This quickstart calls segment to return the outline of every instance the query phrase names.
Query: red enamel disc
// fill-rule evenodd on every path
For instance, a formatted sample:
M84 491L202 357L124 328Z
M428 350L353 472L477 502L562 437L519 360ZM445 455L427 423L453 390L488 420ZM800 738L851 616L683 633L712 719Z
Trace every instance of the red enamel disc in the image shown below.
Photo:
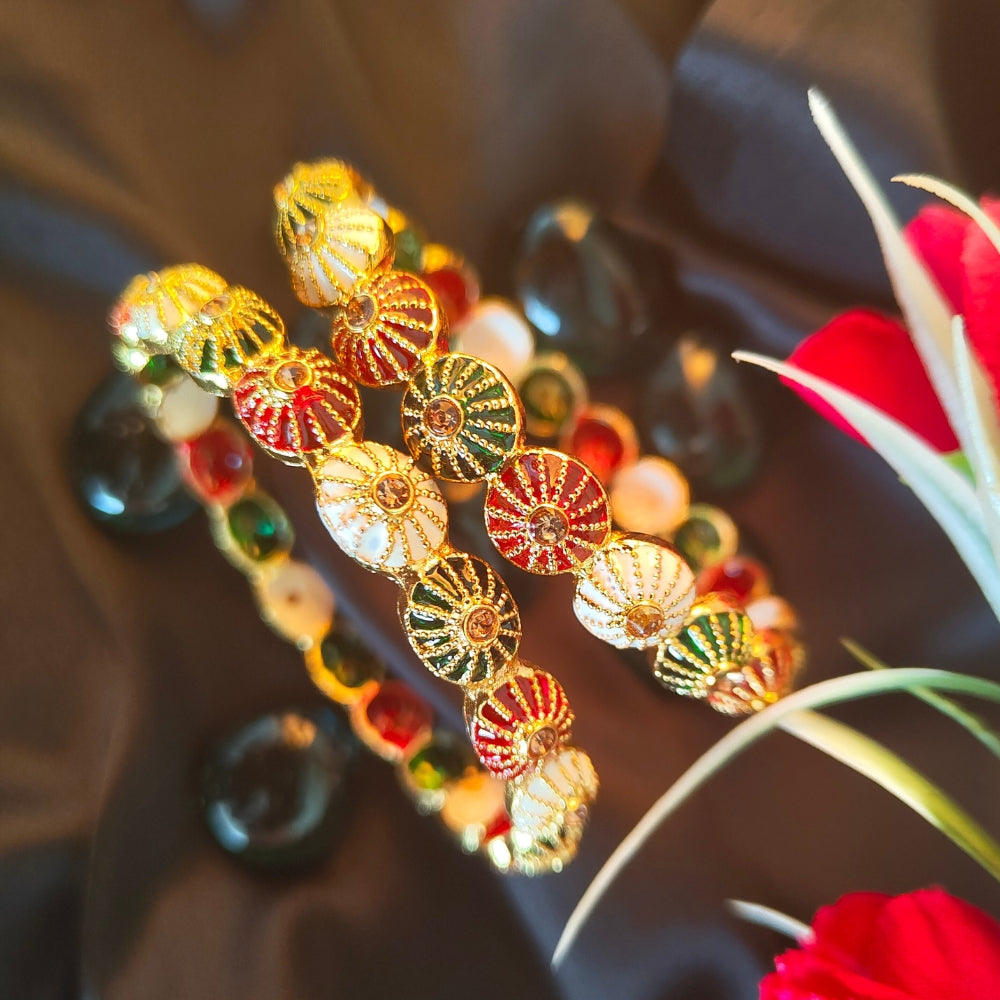
M422 280L405 272L391 271L377 274L354 288L353 295L334 320L331 337L333 351L353 380L368 387L386 387L405 381L429 352L433 353L445 332L445 321L433 292Z
M265 450L291 464L302 464L307 454L324 452L346 435L351 436L361 420L361 403L357 390L343 371L332 361L316 350L302 351L290 348L267 358L267 364L247 370L232 391L234 410L249 432Z
M573 714L563 688L552 676L538 669L533 669L499 686L478 708L472 721L471 733L477 753L484 766L499 778L509 780L524 772L531 764L559 746L569 735L573 719Z
M602 545L610 533L611 517L608 497L601 483L584 464L560 452L547 449L533 449L523 453L509 464L490 486L485 499L485 520L488 533L498 552L518 567L537 574L555 574L574 571Z

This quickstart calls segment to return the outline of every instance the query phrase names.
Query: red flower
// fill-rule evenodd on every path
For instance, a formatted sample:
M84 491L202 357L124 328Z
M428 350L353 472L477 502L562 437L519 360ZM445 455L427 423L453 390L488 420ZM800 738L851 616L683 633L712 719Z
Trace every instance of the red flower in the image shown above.
M866 309L854 309L835 318L832 322L804 340L788 359L790 363L853 393L904 424L938 451L951 453L960 447L905 327L897 320ZM1000 387L1000 255L979 226L957 211L937 204L923 208L904 230L914 251L921 257L955 312L963 315L971 344L996 387ZM825 417L860 440L865 439L815 394L784 380ZM983 199L982 208L1000 223L1000 200Z
M937 888L930 888L895 897L879 893L853 893L818 911L813 923L813 940L775 958L776 971L765 977L760 985L760 1000L995 1000L1000 997L1000 924L985 913Z

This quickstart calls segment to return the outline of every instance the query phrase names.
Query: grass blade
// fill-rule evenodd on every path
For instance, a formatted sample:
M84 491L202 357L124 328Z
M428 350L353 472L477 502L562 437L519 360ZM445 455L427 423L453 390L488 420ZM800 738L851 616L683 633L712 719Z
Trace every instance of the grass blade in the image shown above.
M891 692L908 691L915 687L966 694L1000 704L1000 684L967 675L923 668L897 668L890 670L846 675L817 683L792 694L736 726L695 761L653 805L615 849L587 888L567 922L550 962L555 969L560 966L598 903L623 870L662 823L709 779L743 751L776 728L785 717L795 712Z
M910 694L932 707L957 723L1000 760L1000 737L976 715L945 696L921 687L915 687L908 690ZM894 669L851 640L842 639L841 643L857 660L870 669L875 670L889 670Z
M969 446L971 450L967 455L973 472L987 533L996 563L1000 564L1000 423L998 423L995 398L981 366L971 349L966 336L962 317L956 316L953 322L953 343L957 377L969 431Z
M1000 228L981 207L978 203L961 190L942 180L929 175L919 174L901 174L893 177L892 181L902 183L914 188L922 189L953 205L976 222L990 240L996 249L1000 252Z
M877 236L896 299L904 315L908 329L939 398L964 450L968 450L968 431L964 423L964 412L955 373L951 332L951 309L933 280L909 246L884 195L823 94L815 88L810 88L808 95L810 108L815 123L868 212Z
M745 921L783 934L795 940L800 944L805 944L813 939L813 933L810 926L784 913L761 904L732 899L727 901L727 906L732 913Z
M787 716L781 723L781 729L823 752L870 779L911 808L937 829L1000 882L1000 845L978 824L941 790L903 760L875 740L835 720L811 711L803 711Z
M790 365L760 355L739 351L732 355L737 360L756 364L796 382L813 391L843 415L911 488L945 532L977 582L995 614L1000 618L1000 571L985 531L983 511L973 485L947 461L901 424L857 397L824 380Z

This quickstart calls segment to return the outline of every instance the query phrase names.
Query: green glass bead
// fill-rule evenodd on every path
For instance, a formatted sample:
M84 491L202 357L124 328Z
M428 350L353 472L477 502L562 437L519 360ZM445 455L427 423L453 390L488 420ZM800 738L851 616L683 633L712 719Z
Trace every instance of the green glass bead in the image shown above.
M714 490L731 489L746 482L755 472L761 452L761 437L756 417L743 389L737 367L720 341L705 334L690 332L684 334L673 344L641 393L639 400L639 417L646 436L655 452L675 463L698 488Z
M397 270L419 273L421 269L422 253L425 240L424 234L416 227L412 225L408 225L394 235L394 260L393 267Z
M478 766L469 743L455 734L445 731L434 731L428 740L403 762L399 770L401 783L414 800L419 811L425 813L438 812L445 804L451 790L462 777Z
M565 199L541 206L531 217L524 231L514 267L515 292L526 317L539 332L538 342L568 354L589 374L613 374L642 366L648 356L644 348L652 334L664 332L654 321L675 311L667 263L658 247L619 230L587 204L573 199Z
M535 425L544 423L546 430L550 428L557 432L568 420L572 407L572 395L564 377L553 371L536 370L524 381L521 392L525 410L530 422ZM549 435L532 431L540 436Z
M688 508L688 517L675 533L673 541L677 549L696 573L706 568L725 561L736 554L738 546L738 529L727 513L719 508L710 504L696 503Z
M446 732L435 732L429 741L408 760L405 765L408 775L408 779L414 787L423 791L435 791L441 789L450 782L462 776L468 768L475 766L476 761L468 742Z
M550 353L537 356L522 377L519 390L525 414L525 426L528 433L536 438L556 438L586 404L587 398L586 384L581 374L566 356L558 353Z
M132 377L120 372L108 376L86 401L73 426L68 456L68 471L75 491L86 512L99 523L117 531L132 533L158 532L180 524L199 507L185 487L173 448L155 433L143 405L143 390Z
M338 840L350 811L346 793L350 776L358 756L358 745L342 716L327 706L300 712L292 710L263 716L227 735L207 760L202 777L202 803L205 820L214 838L230 856L251 867L270 870L295 870L328 858Z
M227 511L226 518L229 534L241 554L254 563L261 563L290 550L294 541L294 532L282 508L267 494L257 492L238 499Z
M320 645L320 654L323 668L340 686L355 692L371 681L381 683L384 677L384 667L380 660L352 633L337 629L329 632Z
M153 355L136 377L139 382L144 385L152 385L163 387L182 374L181 370L169 355Z

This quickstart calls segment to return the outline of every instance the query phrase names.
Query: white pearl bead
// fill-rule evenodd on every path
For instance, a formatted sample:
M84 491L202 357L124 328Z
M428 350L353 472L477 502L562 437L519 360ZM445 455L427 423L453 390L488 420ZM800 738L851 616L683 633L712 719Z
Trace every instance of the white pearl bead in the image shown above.
M768 595L750 602L746 607L746 612L756 630L769 629L779 629L793 630L798 627L798 618L793 608L781 597L774 595Z
M256 595L262 618L278 633L301 648L307 648L324 637L332 622L335 602L333 593L318 572L310 566L296 560L288 559L260 575L255 581Z
M645 456L618 472L611 483L610 500L614 519L625 531L655 535L667 534L674 531L687 517L690 495L687 480L673 463L655 456Z
M504 298L492 297L479 301L452 331L453 347L456 353L469 355L492 364L511 380L515 382L531 360L534 352L534 340L529 326L519 311Z
M155 411L155 425L162 436L171 442L180 443L197 437L209 428L215 418L218 406L218 397L204 391L190 377L184 376L175 380L162 389L160 401Z

